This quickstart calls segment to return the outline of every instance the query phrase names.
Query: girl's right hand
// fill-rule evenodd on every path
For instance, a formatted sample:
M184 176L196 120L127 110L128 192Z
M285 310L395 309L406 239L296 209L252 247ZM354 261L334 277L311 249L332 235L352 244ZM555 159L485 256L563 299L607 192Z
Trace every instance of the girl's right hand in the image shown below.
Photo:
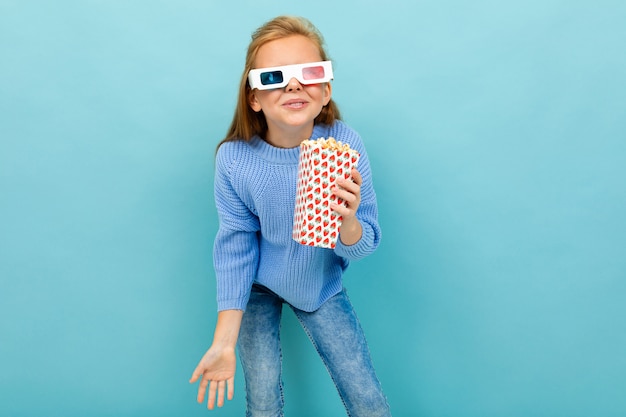
M232 400L234 393L234 378L236 366L236 355L234 347L227 347L211 346L200 361L195 369L189 382L194 383L199 379L201 379L198 390L197 402L203 403L208 386L208 394L207 407L212 410L215 405L216 397L218 408L224 406L224 397L226 390L228 400Z

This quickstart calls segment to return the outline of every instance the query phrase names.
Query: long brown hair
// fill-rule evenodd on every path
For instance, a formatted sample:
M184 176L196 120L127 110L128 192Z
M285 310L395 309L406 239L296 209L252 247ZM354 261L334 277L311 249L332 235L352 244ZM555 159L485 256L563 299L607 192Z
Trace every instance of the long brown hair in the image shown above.
M325 61L329 59L324 47L323 37L316 27L308 20L302 17L286 16L279 16L267 22L253 33L251 42L248 47L244 69L241 77L237 104L232 122L225 138L219 143L218 147L225 142L242 139L248 141L255 135L263 137L267 134L267 123L263 113L253 111L249 104L248 99L251 89L248 82L248 73L253 67L259 48L265 44L271 41L295 35L301 35L306 37L316 44L319 50L321 60ZM341 119L339 109L332 99L323 107L319 115L315 118L314 123L331 125L335 120Z

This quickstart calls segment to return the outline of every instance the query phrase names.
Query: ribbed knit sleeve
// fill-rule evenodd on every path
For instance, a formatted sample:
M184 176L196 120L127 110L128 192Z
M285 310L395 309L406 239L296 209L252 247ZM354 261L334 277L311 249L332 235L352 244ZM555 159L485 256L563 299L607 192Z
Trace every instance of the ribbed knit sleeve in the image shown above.
M220 223L220 227L215 238L213 256L217 282L217 296L218 310L239 309L244 310L249 298L250 289L255 278L259 259L259 246L257 233L260 229L258 218L253 214L242 198L240 189L246 185L234 183L232 173L237 164L246 164L244 154L238 151L241 147L235 146L231 142L221 146L216 157L216 167L214 189L216 206Z

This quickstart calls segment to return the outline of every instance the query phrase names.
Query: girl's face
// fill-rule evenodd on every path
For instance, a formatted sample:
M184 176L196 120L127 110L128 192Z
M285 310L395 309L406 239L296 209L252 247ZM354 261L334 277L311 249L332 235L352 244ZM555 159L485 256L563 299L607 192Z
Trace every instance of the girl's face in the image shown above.
M255 112L263 111L268 127L266 141L275 146L288 148L298 146L304 140L309 138L313 131L314 120L331 99L331 88L330 83L303 85L293 77L284 88L265 90L253 90L249 97L249 104ZM321 56L315 43L300 34L268 42L259 48L254 64L254 68L263 68L322 61Z

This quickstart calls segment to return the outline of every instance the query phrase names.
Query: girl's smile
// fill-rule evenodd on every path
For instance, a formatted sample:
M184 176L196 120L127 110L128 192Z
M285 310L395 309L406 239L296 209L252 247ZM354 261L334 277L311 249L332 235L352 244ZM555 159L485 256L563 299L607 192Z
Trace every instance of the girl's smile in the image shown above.
M283 105L283 106L289 109L293 109L296 110L301 109L307 105L308 104L305 100L297 99L287 100Z

